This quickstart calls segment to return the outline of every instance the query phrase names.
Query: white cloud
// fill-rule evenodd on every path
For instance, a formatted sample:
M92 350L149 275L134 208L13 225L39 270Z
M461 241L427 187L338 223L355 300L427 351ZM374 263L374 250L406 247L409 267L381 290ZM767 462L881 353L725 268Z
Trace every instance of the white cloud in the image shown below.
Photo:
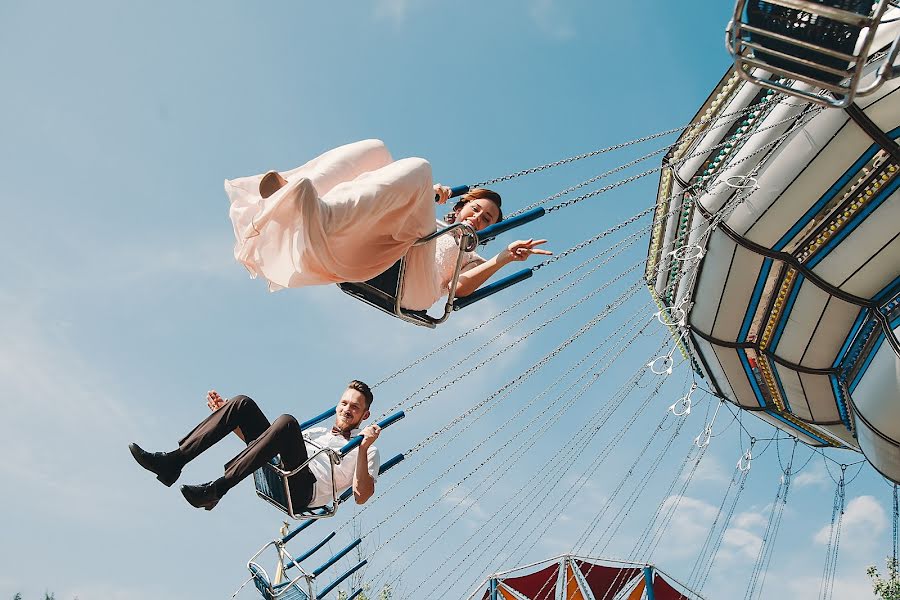
M576 32L568 17L561 12L558 2L555 0L531 0L528 9L529 15L537 25L539 29L552 38L560 40L568 40L576 37Z
M392 21L397 24L404 23L411 7L415 0L376 0L375 7L375 14L377 18Z
M765 528L769 520L760 513L754 512L742 512L733 517L732 524L735 527L743 529L748 529L754 527Z
M822 463L817 462L804 469L791 479L791 485L799 487L820 486L825 486L829 479Z
M762 545L762 540L760 536L745 529L734 527L729 527L725 532L723 538L723 545L727 548L743 556L743 558L750 560L755 560Z
M674 509L674 513L658 549L659 555L670 559L693 557L707 536L710 527L718 511L717 507L704 501L686 496L670 496L664 501L661 514L666 515Z
M887 518L884 510L873 496L860 496L847 502L842 521L840 535L841 549L851 551L857 554L869 555L876 541L887 525ZM832 525L828 524L820 529L814 536L814 541L819 544L826 545L830 539Z

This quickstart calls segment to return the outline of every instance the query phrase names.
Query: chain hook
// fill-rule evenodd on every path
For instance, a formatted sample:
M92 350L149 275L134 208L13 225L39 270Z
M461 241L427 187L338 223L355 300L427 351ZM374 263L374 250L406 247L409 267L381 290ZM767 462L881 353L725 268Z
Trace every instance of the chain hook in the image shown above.
M691 411L691 406L692 402L691 397L697 387L696 383L692 383L691 387L688 393L673 404L667 409L675 416L679 417L688 415Z

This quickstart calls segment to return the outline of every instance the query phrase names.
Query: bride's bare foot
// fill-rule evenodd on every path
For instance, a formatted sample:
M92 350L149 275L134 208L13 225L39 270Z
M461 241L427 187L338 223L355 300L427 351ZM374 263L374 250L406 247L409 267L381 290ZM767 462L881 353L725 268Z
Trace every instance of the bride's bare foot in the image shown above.
M264 175L259 184L259 191L262 198L267 198L286 185L287 181L276 171L270 171Z

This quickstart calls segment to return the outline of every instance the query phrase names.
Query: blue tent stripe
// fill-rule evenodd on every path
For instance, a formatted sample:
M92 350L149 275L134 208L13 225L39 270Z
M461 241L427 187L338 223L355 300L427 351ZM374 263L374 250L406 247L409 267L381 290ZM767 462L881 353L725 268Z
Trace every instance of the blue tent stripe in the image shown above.
M737 349L737 352L758 402L760 406L765 407L766 405L765 400L762 394L751 367L750 366L748 358L744 349Z
M769 346L770 349L775 350L786 327L788 319L798 295L802 284L805 279L803 275L798 272L793 287L782 312L774 334Z
M866 372L885 339L883 332L878 335L875 343L862 366L848 387L849 391L853 393L861 379Z
M868 311L864 308L861 308L857 317L845 341L832 365L832 368L837 368L843 360L850 349L853 340L864 324L866 315Z
M794 424L777 413L769 410L767 413L768 414L789 426L793 429L819 442L824 445L831 446L832 444L826 440L812 433L798 427Z
M753 293L751 300L746 312L739 336L739 341L745 341L752 323L754 314L756 311L769 274L774 260L767 257L763 262Z

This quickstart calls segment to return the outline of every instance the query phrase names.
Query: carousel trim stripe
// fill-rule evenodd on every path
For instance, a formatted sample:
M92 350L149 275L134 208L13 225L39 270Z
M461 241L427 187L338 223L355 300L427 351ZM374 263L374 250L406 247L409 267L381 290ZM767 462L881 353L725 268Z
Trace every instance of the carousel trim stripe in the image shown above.
M869 309L861 308L857 317L849 332L847 337L838 354L836 359L832 364L832 368L838 369L851 348L854 339L858 334L860 330L864 325L870 311Z
M880 188L879 193L858 212L851 217L829 240L820 250L810 257L806 263L812 269L819 263L826 258L833 249L845 239L894 193L900 186L900 177L894 177L892 181L887 185Z
M853 394L861 379L868 369L877 353L880 349L885 337L884 332L881 330L876 338L871 350L865 358L861 367L848 387L849 393Z
M761 266L753 292L751 299L745 314L744 321L740 330L739 339L745 340L748 334L760 301L774 261L770 258L765 258Z
M855 177L859 175L860 171L877 153L881 148L876 144L872 144L824 194L799 219L773 246L773 250L780 251L792 241L801 230L805 228L838 193L842 189ZM827 143L823 148L828 147Z
M788 322L788 319L798 296L803 282L805 278L802 273L798 271L798 275L794 278L793 285L789 294L784 308L781 313L776 329L775 333L769 346L775 352Z
M743 367L748 380L755 395L758 403L761 407L768 407L767 403L750 365L746 350L746 349L741 348L737 350L737 354Z

